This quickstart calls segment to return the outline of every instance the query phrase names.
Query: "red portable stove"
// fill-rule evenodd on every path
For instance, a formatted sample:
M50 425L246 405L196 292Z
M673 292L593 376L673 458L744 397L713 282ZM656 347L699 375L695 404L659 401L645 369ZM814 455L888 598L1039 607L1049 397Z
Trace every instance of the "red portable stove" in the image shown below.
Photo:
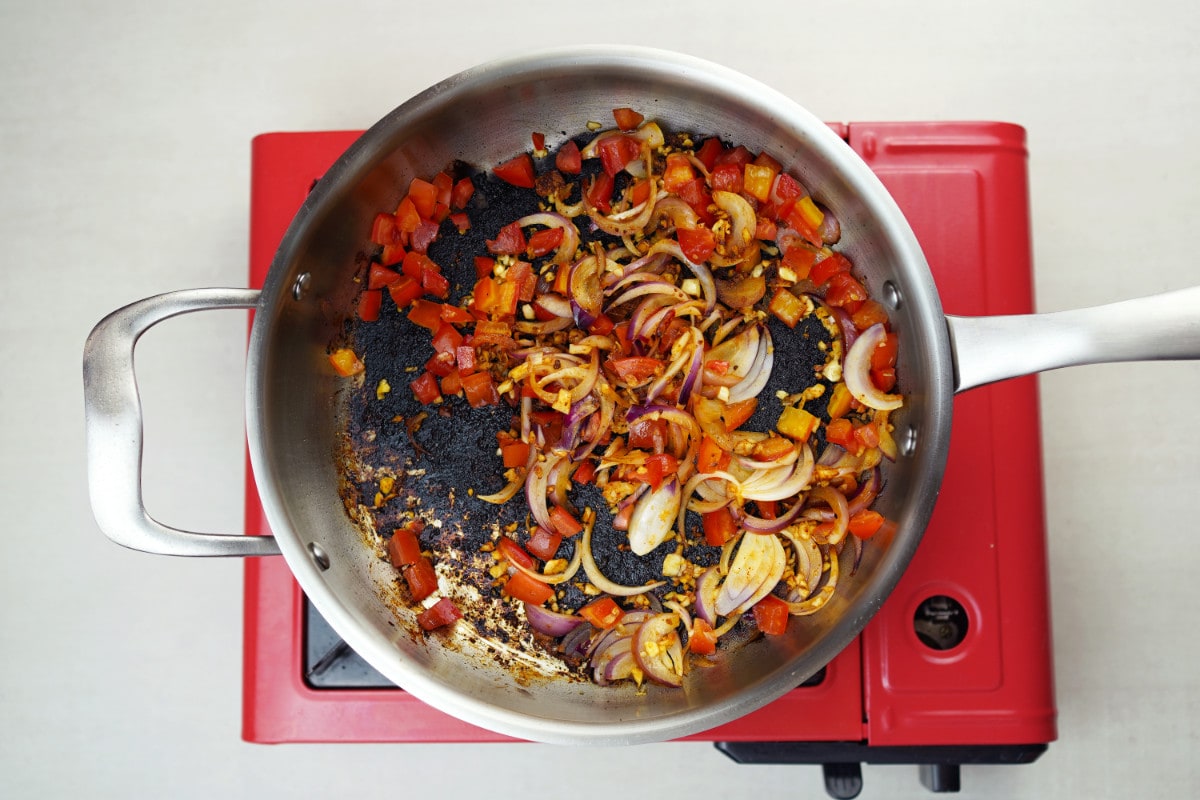
M827 789L834 797L853 797L861 788L861 763L911 763L921 765L921 782L934 791L957 791L960 764L1024 763L1036 759L1056 735L1036 378L1028 377L979 389L956 398L949 461L941 495L923 542L895 591L859 637L817 676L767 707L690 739L708 741L737 762L823 764ZM947 313L966 315L1024 314L1033 310L1025 135L1022 128L1004 123L855 123L835 127L876 172L905 212L925 251ZM243 737L253 742L472 742L512 740L447 716L388 683L343 643L307 602L282 558L246 559ZM260 287L284 230L316 180L359 132L269 133L253 140L250 285ZM245 527L249 535L270 533L248 470Z

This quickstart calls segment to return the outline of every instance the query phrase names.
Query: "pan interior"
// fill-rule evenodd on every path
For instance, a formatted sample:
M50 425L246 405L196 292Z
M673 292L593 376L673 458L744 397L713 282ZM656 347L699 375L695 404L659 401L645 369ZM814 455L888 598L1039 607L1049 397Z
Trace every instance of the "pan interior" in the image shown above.
M540 54L476 68L439 84L396 109L365 134L319 183L287 232L269 275L250 341L248 423L252 460L265 512L299 584L339 634L385 676L432 705L476 724L518 737L558 742L627 743L661 740L695 733L749 712L798 685L849 643L883 601L915 549L930 514L944 463L950 412L949 352L940 306L915 239L890 198L848 146L792 100L736 73L688 57L645 49L598 47ZM914 431L913 447L885 472L886 489L875 507L900 525L891 541L872 541L853 580L845 581L825 611L790 626L788 635L750 644L710 669L694 670L682 690L602 686L565 678L549 664L460 626L452 642L420 635L411 612L397 602L394 570L379 558L359 515L348 513L341 497L345 383L327 368L327 350L345 336L372 220L379 209L394 209L414 176L428 177L458 158L482 169L529 149L530 132L544 132L551 152L564 139L584 132L589 121L609 122L616 106L632 106L670 130L714 135L772 155L839 216L843 232L841 246L876 297L888 282L901 302L890 312L901 339L900 382L907 404L897 419L898 439Z

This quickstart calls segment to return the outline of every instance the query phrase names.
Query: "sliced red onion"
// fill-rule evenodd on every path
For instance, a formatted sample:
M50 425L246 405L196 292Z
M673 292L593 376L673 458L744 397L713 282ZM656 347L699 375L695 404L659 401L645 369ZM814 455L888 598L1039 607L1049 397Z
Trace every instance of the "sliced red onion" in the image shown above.
M729 395L729 402L738 402L757 396L767 384L772 373L774 357L773 342L768 329L762 325L762 330L757 353L749 371L744 380L731 389Z
M590 395L573 404L564 418L563 423L562 435L558 446L564 450L573 450L578 446L580 439L580 433L587 418L599 408L599 402Z
M807 503L817 502L827 504L834 514L834 529L826 535L826 541L832 545L839 543L847 533L849 517L848 504L844 495L835 489L825 486L816 486L808 493Z
M594 628L590 625L581 625L576 627L562 638L558 649L566 658L586 658L590 656L597 641Z
M806 443L800 446L801 456L789 469L781 468L786 474L780 475L773 473L758 480L750 479L742 483L741 494L745 499L762 501L783 500L794 496L807 489L812 480L815 468L811 450Z
M699 219L694 209L685 201L677 195L672 194L658 201L653 214L648 222L648 227L652 230L656 228L659 221L663 218L668 218L675 229L698 227Z
M538 296L534 302L543 309L557 317L562 318L570 318L574 315L568 299L560 295L552 293L545 293Z
M607 308L611 309L636 298L651 295L663 295L678 302L684 302L689 299L688 295L673 284L665 281L656 280L642 282L623 292L607 304Z
M798 535L791 529L784 529L781 533L791 544L795 553L797 565L795 571L796 576L804 581L803 586L803 591L796 590L789 596L789 600L800 600L805 598L815 591L821 580L823 569L823 555L818 545L808 535Z
M858 338L859 334L857 327L853 322L849 314L846 313L844 309L837 307L825 306L830 309L831 314L838 324L840 330L843 343L843 352L848 352Z
M632 644L633 656L647 678L657 683L672 687L681 687L684 669L684 659L681 640L677 628L680 621L678 615L673 613L661 613L653 616L641 624L633 638Z
M602 644L598 645L589 662L592 668L594 680L601 685L605 685L617 679L618 670L609 671L610 664L619 659L626 659L621 662L621 666L631 670L633 665L632 644L633 636L616 636L606 639ZM621 677L629 677L627 673Z
M526 492L526 498L531 514L538 525L548 530L553 530L553 526L550 522L547 500L548 480L551 471L563 457L550 452L545 460L536 462L528 472L525 484Z
M665 585L666 581L657 581L639 586L628 586L615 583L602 574L593 557L591 547L592 524L585 524L581 535L582 559L583 567L590 582L604 593L620 597L629 597L649 591L660 586Z
M528 622L533 629L546 635L556 638L564 637L585 621L582 617L553 611L543 606L528 603L524 603L524 608Z
M709 385L726 386L734 386L741 382L751 371L759 352L762 331L766 329L758 325L751 325L733 337L726 339L705 353L704 360L706 365L714 361L723 361L729 366L721 375L706 368L705 383Z
M839 574L838 559L832 554L828 560L829 566L828 573L824 584L815 592L802 601L796 602L789 598L788 603L790 614L798 616L810 615L826 605L835 592ZM814 582L809 589L815 588L816 584Z
M661 239L651 247L650 252L666 252L678 261L688 267L699 282L706 302L706 311L711 311L716 305L716 292L715 281L711 271L706 265L691 261L683 252L678 242L672 239Z
M705 570L697 579L695 589L694 609L697 616L714 627L716 626L718 616L715 608L717 596L720 590L721 578L719 570L715 565Z
M714 254L709 260L717 266L732 266L743 260L746 250L755 240L755 234L757 227L757 218L755 210L746 199L739 194L732 192L717 190L712 193L713 203L728 214L732 225L726 240L726 255Z
M787 564L787 558L778 537L773 535L751 535L743 536L716 599L715 610L721 616L744 612L768 594L782 578Z
M686 407L693 392L698 392L703 384L704 347L698 346L692 351L692 358L686 375L681 385L678 395L678 402L681 406Z
M668 539L672 533L680 507L680 494L678 480L673 476L663 482L657 491L649 491L637 502L632 513L628 530L628 538L631 550L635 555L644 556Z
M630 648L610 658L597 678L597 684L606 685L631 677L637 664L632 652L632 643Z
M877 323L864 330L846 354L843 375L845 385L855 399L873 409L889 411L901 407L903 400L901 395L884 393L875 387L870 374L872 353L883 342L887 334L885 326L881 323Z
M742 507L733 507L733 514L742 528L749 532L757 534L776 534L793 523L800 515L802 504L798 502L774 519L768 519L748 514Z
M870 471L868 479L861 485L858 492L848 502L848 515L851 516L869 507L878 495L881 485L881 470L876 466Z
M835 214L823 206L818 206L823 213L822 223L818 226L817 233L826 245L836 244L840 240L841 234L841 230L839 221Z
M585 330L589 329L601 312L603 298L599 276L597 260L593 255L582 259L570 268L568 280L569 298L573 317L578 327Z

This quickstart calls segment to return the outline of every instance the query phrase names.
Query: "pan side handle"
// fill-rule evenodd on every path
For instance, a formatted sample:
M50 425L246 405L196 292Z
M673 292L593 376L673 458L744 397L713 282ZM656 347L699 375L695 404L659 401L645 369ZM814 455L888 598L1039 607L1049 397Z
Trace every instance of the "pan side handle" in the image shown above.
M143 299L107 315L91 332L84 347L83 372L88 479L91 504L99 527L110 539L128 548L159 554L186 556L254 556L279 554L274 537L196 533L168 527L151 518L144 506L142 496L143 417L134 370L134 348L141 335L159 322L186 312L227 308L254 308L259 298L258 290L213 288L172 292Z
M946 316L955 359L955 392L960 392L1001 380L1069 366L1113 362L1200 359L1200 286L1089 308L1042 314L981 317Z

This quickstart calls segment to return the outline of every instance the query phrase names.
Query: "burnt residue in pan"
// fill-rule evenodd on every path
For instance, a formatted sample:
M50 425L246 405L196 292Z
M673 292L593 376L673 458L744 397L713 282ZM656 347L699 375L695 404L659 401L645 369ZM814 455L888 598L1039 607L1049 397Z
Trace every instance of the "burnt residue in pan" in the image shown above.
M346 402L346 501L348 508L366 512L379 538L417 517L427 521L420 542L460 590L454 598L482 636L507 642L518 636L529 639L515 603L502 596L490 551L500 534L524 543L531 525L523 492L499 507L476 496L496 492L506 484L497 450L497 432L513 429L516 409L506 404L472 409L462 397L452 396L431 407L420 404L408 384L421 374L433 353L429 331L410 322L385 293L379 321L354 325L347 333L365 366L363 379ZM463 234L447 219L428 253L451 282L450 303L459 304L475 283L474 255L487 255L486 240L495 239L500 228L523 215L539 212L536 195L457 163L450 168L459 176L471 173L476 190L468 209L472 226ZM688 513L686 543L670 539L644 557L630 552L624 532L613 529L609 510L596 486L574 486L570 497L578 508L591 507L597 515L591 546L599 569L613 582L637 586L661 579L664 556L677 551L690 562L704 566L717 562L721 549L705 545L698 515ZM814 367L827 362L831 333L811 314L792 330L772 318L767 322L777 350L771 381L761 395L758 410L744 428L764 431L773 429L781 409L775 393L793 393L816 383ZM558 609L571 611L594 599L582 570L574 580L558 585ZM618 242L599 231L588 231L586 223L580 226L581 241ZM570 560L581 537L564 539L557 557ZM805 404L809 411L824 418L827 393ZM660 596L677 588L669 584L657 591ZM824 442L812 442L818 453ZM595 160L584 165L595 170ZM539 163L539 173L550 167Z

